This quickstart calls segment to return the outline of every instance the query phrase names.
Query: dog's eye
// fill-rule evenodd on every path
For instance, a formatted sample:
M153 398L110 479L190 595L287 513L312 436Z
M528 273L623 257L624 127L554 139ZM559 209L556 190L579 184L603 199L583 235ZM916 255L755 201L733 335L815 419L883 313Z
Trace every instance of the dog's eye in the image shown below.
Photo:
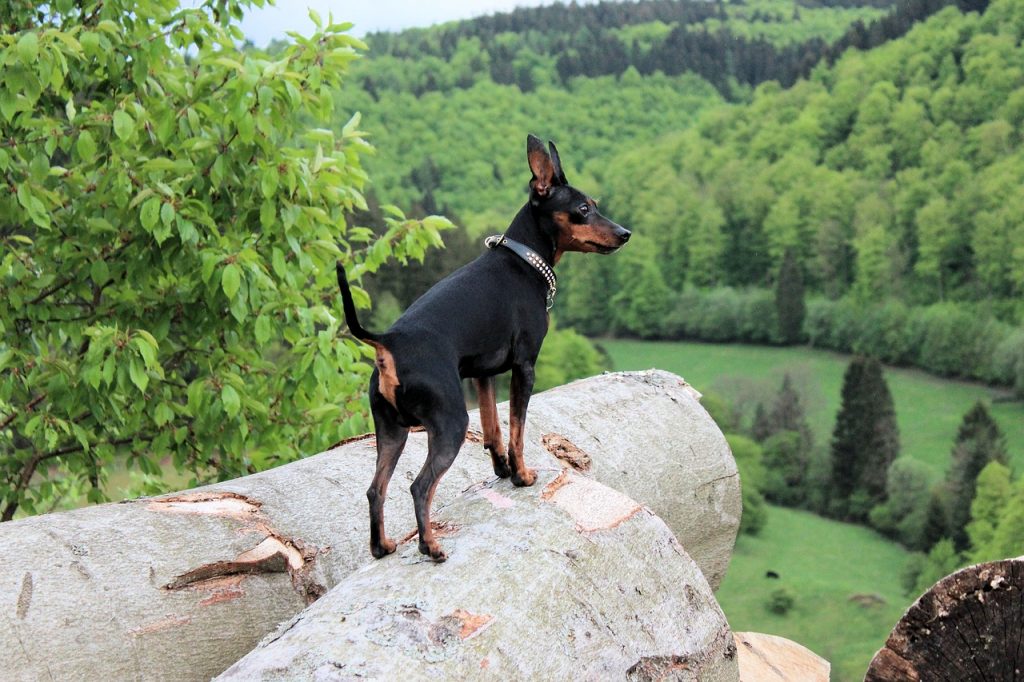
M585 216L589 214L590 208L588 204L584 203L579 206L578 211L581 215Z

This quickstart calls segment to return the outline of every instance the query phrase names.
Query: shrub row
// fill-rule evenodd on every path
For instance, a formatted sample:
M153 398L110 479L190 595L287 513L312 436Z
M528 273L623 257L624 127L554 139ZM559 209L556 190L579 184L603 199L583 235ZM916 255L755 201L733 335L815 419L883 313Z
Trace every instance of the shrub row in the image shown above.
M945 302L924 307L911 307L895 299L864 305L850 299L830 300L820 299L809 300L803 328L805 339L812 347L873 356L888 364L913 366L944 376L978 380L992 384L1014 387L1024 396L1024 328L1002 322L965 304ZM781 343L773 291L763 289L741 290L725 287L705 291L689 290L675 295L669 312L650 336L678 340L775 344Z
M873 356L887 363L913 366L944 376L979 380L988 383L1015 387L1019 393L1024 394L1024 329L973 312L967 305L947 302L924 307L910 307L899 301L891 300L868 306L861 306L848 299L833 301L818 299L808 303L804 327L807 340L814 347Z

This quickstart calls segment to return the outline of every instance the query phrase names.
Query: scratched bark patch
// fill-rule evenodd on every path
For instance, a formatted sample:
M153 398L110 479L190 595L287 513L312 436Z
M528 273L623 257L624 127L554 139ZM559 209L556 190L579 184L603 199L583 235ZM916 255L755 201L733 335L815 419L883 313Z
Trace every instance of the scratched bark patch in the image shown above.
M568 438L556 433L549 433L542 436L542 443L551 454L577 471L585 472L590 470L592 463L591 456L571 442Z
M275 530L261 509L262 503L246 496L226 491L214 491L170 496L149 500L146 509L153 512L193 515L218 516L242 522L239 530L260 533L264 537L255 546L231 558L203 564L176 576L162 588L174 592L185 589L209 594L201 603L205 606L245 596L241 582L246 576L271 573L287 573L296 592L302 596L307 605L326 593L326 587L316 581L313 575L314 563L318 555L326 551L299 539L284 537Z
M403 604L397 606L377 605L380 615L372 620L378 624L367 632L367 639L381 646L398 649L406 655L428 662L438 662L449 658L459 650L461 643L481 633L494 622L494 616L487 614L476 614L460 608L433 620L415 604Z
M17 618L23 620L26 616L31 602L33 590L33 581L31 572L26 572L23 577L22 585L17 602L16 612Z
M626 679L630 682L656 682L681 681L694 682L698 680L697 672L692 670L688 657L675 655L643 657L626 671Z

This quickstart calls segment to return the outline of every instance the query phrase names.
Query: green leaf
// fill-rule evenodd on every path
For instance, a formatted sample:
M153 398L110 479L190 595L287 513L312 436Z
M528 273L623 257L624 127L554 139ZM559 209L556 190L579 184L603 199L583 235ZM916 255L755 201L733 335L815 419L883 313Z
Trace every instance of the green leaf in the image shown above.
M150 345L155 349L159 347L157 339L148 331L144 329L136 329L135 332L136 335L143 338Z
M140 391L144 393L149 383L149 377L140 361L138 357L132 357L129 364L129 375L132 382Z
M91 31L85 31L79 35L80 43L84 51L89 54L99 52L100 42L99 34Z
M128 113L123 110L116 110L113 115L113 126L115 134L121 139L127 141L131 138L134 133L135 124L134 120Z
M161 204L161 199L157 197L152 197L143 204L140 215L142 225L149 233L153 230L160 218Z
M230 417L235 417L238 413L240 409L240 397L236 390L230 385L224 385L221 392L221 397L226 414Z
M250 143L254 140L255 134L255 122L250 112L246 112L236 120L236 125L240 140L244 143Z
M82 130L76 143L76 148L80 157L85 162L91 162L95 157L97 149L96 143L91 133L87 130Z
M149 344L146 339L137 336L132 340L134 345L138 350L144 361L147 368L154 368L158 366L156 354L156 348Z
M38 37L35 32L29 31L22 35L17 44L17 50L19 57L23 63L32 67L39 54L38 41Z
M260 221L261 225L264 229L268 229L272 227L276 220L276 208L274 203L268 200L264 200L261 205L260 212Z
M224 269L221 282L222 288L226 296L230 299L234 298L240 286L240 269L235 263L229 263Z
M261 179L261 190L265 198L271 198L274 194L278 186L279 177L276 167L270 166L264 169Z
M254 331L255 339L260 346L265 345L270 338L272 332L271 325L271 320L269 315L259 315L256 320Z
M160 218L164 225L169 227L175 219L175 209L171 203L163 203L160 209Z
M179 214L177 224L179 235L183 243L192 244L197 244L199 235L193 223L183 218Z
M248 314L248 310L247 297L243 295L233 298L229 306L229 309L235 319L239 322L243 322Z
M153 419L157 426L163 426L172 421L175 415L173 410L166 402L160 402L157 406L153 414Z
M272 252L272 266L275 273L282 280L286 278L288 273L288 269L283 252L279 249L275 247Z
M97 258L92 263L90 267L90 275L94 284L98 285L102 285L106 283L109 277L109 270L106 261L101 258Z

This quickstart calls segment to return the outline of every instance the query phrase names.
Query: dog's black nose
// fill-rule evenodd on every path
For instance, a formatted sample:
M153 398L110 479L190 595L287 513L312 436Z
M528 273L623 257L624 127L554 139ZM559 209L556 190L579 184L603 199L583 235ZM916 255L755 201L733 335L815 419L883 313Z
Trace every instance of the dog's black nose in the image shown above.
M630 240L631 234L629 230L620 227L616 234L616 235L621 241L624 244Z

